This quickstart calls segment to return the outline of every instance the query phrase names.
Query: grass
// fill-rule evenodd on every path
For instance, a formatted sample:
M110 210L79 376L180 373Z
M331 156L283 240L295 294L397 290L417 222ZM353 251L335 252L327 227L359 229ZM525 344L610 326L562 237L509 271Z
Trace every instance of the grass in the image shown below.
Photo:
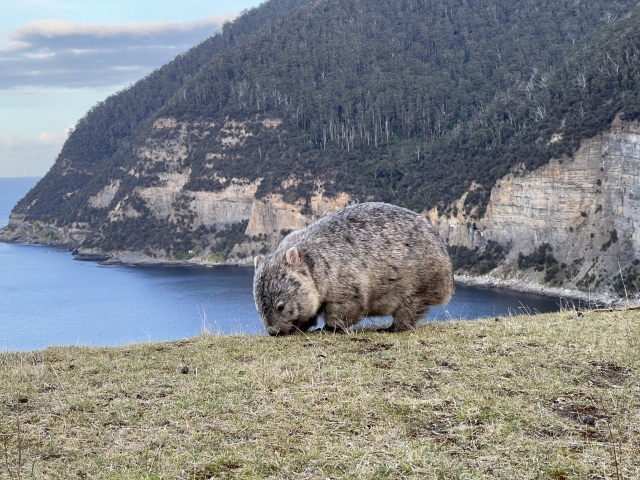
M410 334L385 334L361 331L343 335L315 334L285 338L203 335L189 340L111 348L54 347L41 351L0 354L0 478L28 479L82 478L133 479L286 478L290 479L385 478L624 479L640 478L640 314L636 312L588 313L582 316L566 312L538 316L429 324Z

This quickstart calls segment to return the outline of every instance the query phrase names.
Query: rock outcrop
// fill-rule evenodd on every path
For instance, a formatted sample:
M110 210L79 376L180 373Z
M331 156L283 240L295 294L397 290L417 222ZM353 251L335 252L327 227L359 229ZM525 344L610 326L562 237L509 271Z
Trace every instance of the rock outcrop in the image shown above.
M59 227L54 224L49 224L39 221L26 221L23 215L18 215L12 214L6 227L0 229L0 242L24 244L42 244L73 248L81 244L91 232L87 224L77 222L63 227Z
M107 210L104 222L93 229L86 223L76 223L62 227L38 221L26 221L23 215L12 214L9 225L0 231L0 240L8 242L53 244L73 248L80 259L107 259L111 263L156 263L160 261L200 263L250 263L253 254L273 250L285 235L353 202L345 193L329 197L324 194L322 185L318 184L307 200L301 199L288 204L279 193L259 198L255 196L261 182L237 178L221 178L211 173L211 178L217 180L220 188L212 191L200 191L189 182L196 178L186 161L193 144L207 138L213 139L211 150L207 156L208 164L218 161L230 161L225 151L231 146L240 144L250 135L249 128L277 128L281 123L280 119L267 118L249 122L227 122L218 126L211 122L178 122L172 118L162 118L155 122L143 147L136 150L133 165L126 174L133 182L124 182L119 179L104 179L105 186L86 200L85 207L91 211ZM168 236L178 236L183 232L199 232L200 244L184 248L180 257L148 240L148 246L136 250L106 247L104 240L116 233L125 235L132 224L138 229L137 235L145 239L152 236L151 230L163 229ZM226 245L226 255L220 249L220 235L235 227L243 226L235 245ZM284 188L297 184L295 177L284 182Z
M619 115L608 131L584 142L572 158L554 159L548 164L534 171L515 169L493 187L485 214L479 219L465 207L466 193L446 215L434 209L425 213L436 226L448 245L482 250L492 241L507 247L508 253L499 266L490 273L497 279L521 279L589 291L606 291L616 276L640 257L640 123L622 123ZM111 257L111 262L150 263L161 261L187 261L193 263L249 263L253 255L272 250L288 233L354 201L348 194L325 196L321 184L308 198L288 204L280 193L256 198L260 182L237 178L219 180L223 188L213 191L199 191L188 188L193 173L184 162L190 141L212 134L210 124L188 124L165 119L154 124L154 131L170 129L159 141L152 135L146 142L147 147L137 152L138 165L128 173L140 179L155 177L154 185L134 187L123 196L121 180L110 180L103 189L86 201L93 209L108 208L107 226L146 216L189 231L204 228L203 244L189 250L184 258L173 258L166 250L154 248L136 251L104 251L98 245L82 246L86 239L96 233L85 222L59 227L41 222L27 222L19 215L12 215L9 225L0 234L3 241L67 245L86 258ZM249 135L245 124L228 123L219 128L220 141L210 155L210 161L224 161L224 149L243 140ZM519 260L547 244L558 266L550 279L547 271L519 268ZM219 242L216 233L235 226L243 226L243 234L224 257L215 249ZM272 129L280 123L270 119L263 127ZM295 179L290 179L285 187L295 184ZM482 187L473 184L471 190Z
M427 213L449 245L483 249L490 240L510 247L505 263L496 273L505 276L518 276L517 263L520 255L527 256L544 244L550 244L552 254L559 264L574 267L570 275L561 275L563 284L596 290L604 288L611 279L640 256L640 123L622 123L618 114L610 130L584 142L573 158L553 159L549 164L531 172L515 171L498 181L492 191L485 215L479 220L464 212L464 196L457 204L457 215L440 216L435 209Z

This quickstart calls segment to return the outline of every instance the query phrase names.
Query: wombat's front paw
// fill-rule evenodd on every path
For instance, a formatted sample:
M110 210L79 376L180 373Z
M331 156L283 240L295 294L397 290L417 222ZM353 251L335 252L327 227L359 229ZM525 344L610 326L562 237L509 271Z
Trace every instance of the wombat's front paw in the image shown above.
M341 334L345 334L346 330L344 328L338 327L334 327L326 326L326 325L322 327L311 331L311 333L326 333Z
M375 328L375 330L374 331L378 333L387 333L395 331L396 330L391 330L393 326L392 324L391 326L385 327L381 327Z

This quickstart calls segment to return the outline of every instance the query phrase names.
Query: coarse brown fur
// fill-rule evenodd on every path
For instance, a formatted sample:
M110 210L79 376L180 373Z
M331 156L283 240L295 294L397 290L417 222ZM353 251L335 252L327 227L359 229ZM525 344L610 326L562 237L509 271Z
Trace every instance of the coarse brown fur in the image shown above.
M317 324L318 317L322 315L327 329L342 331L368 316L392 316L393 320L390 331L412 330L431 305L442 305L450 299L454 290L452 267L447 251L436 230L426 218L407 209L383 203L362 203L339 210L286 237L275 251L267 257L259 256L255 258L254 300L269 335L284 335L307 330Z

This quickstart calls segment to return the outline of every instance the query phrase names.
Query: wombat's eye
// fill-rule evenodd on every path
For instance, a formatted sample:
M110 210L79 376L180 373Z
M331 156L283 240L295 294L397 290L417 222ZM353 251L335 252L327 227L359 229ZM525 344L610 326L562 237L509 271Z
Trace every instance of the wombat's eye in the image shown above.
M277 308L278 311L281 312L284 310L284 305L280 304L282 305L278 305Z

